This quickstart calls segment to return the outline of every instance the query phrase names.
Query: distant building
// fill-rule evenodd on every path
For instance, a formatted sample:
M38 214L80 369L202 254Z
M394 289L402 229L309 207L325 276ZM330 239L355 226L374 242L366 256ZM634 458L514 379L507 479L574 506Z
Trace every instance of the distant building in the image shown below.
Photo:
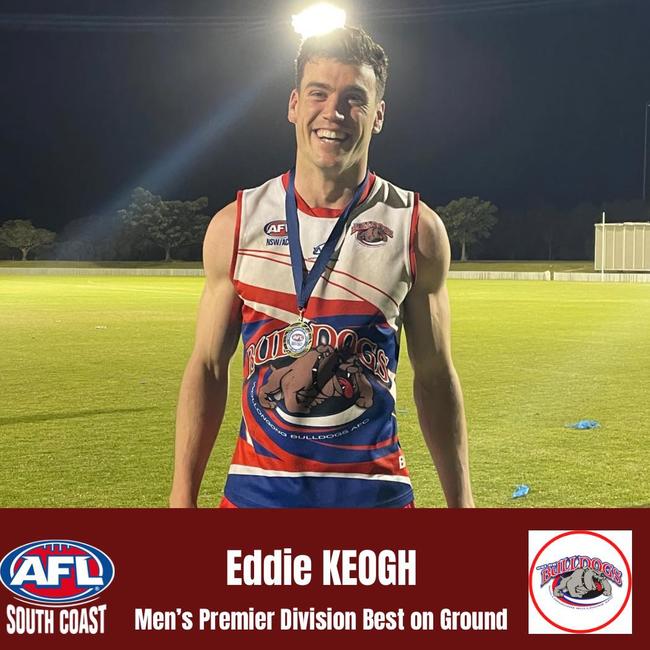
M604 251L603 247L603 224L595 224L595 243L594 266L597 271L602 270L604 260L604 271L650 271L650 222L626 222L624 223L605 223L604 228Z

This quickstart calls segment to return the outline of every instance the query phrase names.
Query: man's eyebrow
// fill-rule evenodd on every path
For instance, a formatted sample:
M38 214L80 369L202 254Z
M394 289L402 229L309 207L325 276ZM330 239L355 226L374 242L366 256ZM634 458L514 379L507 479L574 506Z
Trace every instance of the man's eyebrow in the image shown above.
M351 85L347 87L346 88L347 91L351 91L358 92L362 94L367 95L368 91L365 87L357 85Z
M323 82L311 81L306 86L306 88L319 88L330 91L333 90L333 87Z
M312 81L306 84L305 88L317 88L329 91L333 91L335 89L327 83L315 81ZM368 94L368 90L362 86L353 84L348 86L344 90L347 92L351 91L360 93L367 96Z

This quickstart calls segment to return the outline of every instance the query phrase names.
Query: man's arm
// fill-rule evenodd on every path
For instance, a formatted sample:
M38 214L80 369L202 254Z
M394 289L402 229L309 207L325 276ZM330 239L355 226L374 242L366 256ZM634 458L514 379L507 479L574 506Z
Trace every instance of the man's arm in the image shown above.
M198 493L205 469L223 418L227 395L229 362L236 349L240 334L241 314L241 302L234 289L229 274L236 220L236 203L232 203L215 215L207 230L203 246L203 261L206 279L199 307L194 348L183 376L177 408L174 475L170 501L170 507L197 507Z
M474 507L469 474L467 432L461 386L451 358L449 301L445 282L450 260L450 248L444 225L434 211L420 202L420 209L416 245L416 279L405 301L404 322L409 357L414 371L414 398L422 432L438 472L441 484L449 507Z

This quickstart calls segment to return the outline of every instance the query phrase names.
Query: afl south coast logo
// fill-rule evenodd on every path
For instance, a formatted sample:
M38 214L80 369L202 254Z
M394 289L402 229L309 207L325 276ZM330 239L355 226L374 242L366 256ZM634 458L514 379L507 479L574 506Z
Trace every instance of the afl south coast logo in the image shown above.
M632 576L631 571L631 531L598 531L576 530L572 531L529 531L529 633L632 633L631 607Z
M108 588L115 575L114 565L110 558L98 548L79 541L52 539L32 542L9 551L0 562L0 581L14 596L18 603L6 605L6 630L8 634L100 634L104 632L105 604L97 604L97 596Z

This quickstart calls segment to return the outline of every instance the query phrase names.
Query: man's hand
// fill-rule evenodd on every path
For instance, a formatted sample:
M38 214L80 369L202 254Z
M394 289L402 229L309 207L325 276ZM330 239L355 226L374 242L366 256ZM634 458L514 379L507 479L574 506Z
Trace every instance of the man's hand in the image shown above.
M437 469L448 507L474 507L469 474L466 424L461 386L451 358L449 301L445 282L450 260L449 243L444 226L433 210L421 203L420 207L416 246L416 279L405 301L404 323L409 356L414 372L414 398L423 435Z

